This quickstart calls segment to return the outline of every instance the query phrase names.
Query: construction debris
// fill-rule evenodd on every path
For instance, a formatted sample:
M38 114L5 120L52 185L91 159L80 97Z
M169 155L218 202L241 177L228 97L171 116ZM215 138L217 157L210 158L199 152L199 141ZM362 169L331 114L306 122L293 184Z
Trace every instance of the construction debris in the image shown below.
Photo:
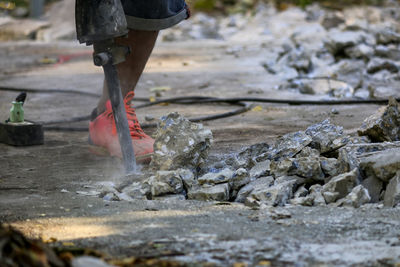
M308 206L327 205L359 207L367 203L376 203L384 200L386 206L396 206L399 202L400 142L371 143L372 135L368 135L369 138L351 136L344 134L343 128L333 124L328 120L312 125L305 130L287 134L281 137L271 146L265 143L255 144L234 155L230 155L219 162L208 162L207 158L212 138L211 132L200 125L192 123L177 113L172 113L162 118L156 135L155 152L152 163L148 169L144 171L141 182L136 181L115 187L104 187L100 197L108 201L119 200L130 200L136 198L158 199L164 197L180 199L184 198L205 201L236 201L252 207L269 206L283 206L287 204ZM398 123L394 123L400 120L396 102L391 100L390 105L378 114L385 114L383 118L378 117L377 129L391 136L399 131ZM366 133L360 130L359 135ZM386 116L390 113L390 119Z
M387 186L386 191L384 197L384 205L389 207L393 207L399 204L400 204L400 171L398 171L394 177L390 180L388 185Z
M212 142L212 134L210 130L204 129L202 124L193 123L177 113L170 113L168 116L162 117L158 127L157 134L155 138L154 149L154 154L151 163L152 168L159 170L172 170L180 168L187 168L195 170L201 166L207 157L210 146Z
M399 105L394 98L389 98L389 104L387 107L383 107L375 114L371 116L366 119L358 132L362 136L367 136L374 142L396 141L400 141L400 114Z

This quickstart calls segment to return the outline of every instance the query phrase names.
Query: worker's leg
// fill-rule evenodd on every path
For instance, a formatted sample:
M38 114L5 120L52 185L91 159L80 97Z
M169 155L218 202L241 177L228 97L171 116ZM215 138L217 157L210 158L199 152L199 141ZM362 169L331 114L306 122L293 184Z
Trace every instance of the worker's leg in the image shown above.
M130 47L131 53L127 56L126 61L119 64L117 66L118 73L123 97L129 92L134 89L142 73L154 46L158 35L158 31L146 31L130 30L127 38L118 38L116 42L121 45L125 45ZM102 113L105 109L105 104L109 98L107 85L104 81L103 89L103 93L97 107L98 114Z

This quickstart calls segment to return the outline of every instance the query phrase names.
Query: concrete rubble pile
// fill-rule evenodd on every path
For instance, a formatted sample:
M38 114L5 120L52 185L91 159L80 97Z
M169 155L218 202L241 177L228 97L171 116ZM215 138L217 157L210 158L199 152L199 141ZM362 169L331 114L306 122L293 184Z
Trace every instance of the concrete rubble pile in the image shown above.
M275 77L281 84L278 89L296 91L305 94L329 96L335 98L348 98L353 97L365 99L372 97L383 98L398 95L398 78L400 67L400 33L399 10L398 6L373 7L369 6L346 8L342 11L333 11L324 9L316 4L309 6L304 10L297 8L292 8L279 13L274 6L260 3L251 15L234 14L227 17L212 17L202 13L196 13L190 20L162 33L162 41L211 40L223 40L233 44L227 48L226 53L239 57L246 58L246 50L259 49L260 55L264 55L262 51L273 51L261 63L267 72ZM254 46L259 43L259 48L251 47L246 44L241 45L240 40L253 40Z
M304 130L287 134L277 139L274 144L261 143L250 146L233 155L228 155L219 161L207 158L212 142L212 133L200 124L193 123L176 113L172 113L162 118L156 135L155 150L151 165L141 173L141 181L131 181L104 191L100 196L107 200L130 200L135 198L173 200L230 201L241 202L248 206L257 207L262 205L273 206L295 205L314 206L326 205L358 207L368 203L382 203L386 206L393 207L400 204L400 106L394 99L390 99L390 103L366 120L358 132L358 137L345 134L342 127L333 124L327 119Z
M342 12L331 12L323 10L319 16L312 18L308 18L308 24L303 27L311 27L312 36L300 27L294 31L276 59L262 64L270 74L286 73L286 82L281 85L280 89L298 90L302 94L326 94L334 98L353 97L366 99L371 97L384 98L391 96L398 95L398 84L397 79L400 68L400 24L395 14L386 14L389 10L382 8L365 7L367 8L352 8L346 9ZM366 13L372 14L369 16L362 16ZM309 15L310 9L304 13Z

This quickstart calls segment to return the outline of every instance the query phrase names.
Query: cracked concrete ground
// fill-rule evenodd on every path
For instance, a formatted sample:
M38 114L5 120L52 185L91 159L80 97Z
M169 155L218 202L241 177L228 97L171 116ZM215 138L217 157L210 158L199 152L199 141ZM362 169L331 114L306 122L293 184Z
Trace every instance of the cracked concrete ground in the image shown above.
M268 209L253 210L240 204L187 201L160 201L106 202L99 198L84 196L75 193L98 182L111 181L117 182L122 176L120 160L92 155L87 144L87 132L59 132L47 131L44 146L13 147L0 144L0 221L14 226L30 237L55 238L60 242L72 242L76 245L98 249L116 257L153 255L170 257L189 262L213 262L223 267L240 261L253 265L267 260L273 266L398 266L400 262L400 210L373 206L356 209L328 207L285 207L292 216L282 219L273 219ZM150 97L149 88L157 86L172 86L163 96L202 95L222 97L246 96L252 91L257 91L256 97L285 98L305 98L300 93L288 91L279 91L273 88L280 83L264 70L259 62L271 55L269 48L261 49L259 43L249 44L237 57L224 52L230 46L222 41L205 41L201 43L188 41L179 43L159 43L156 48L136 91L138 97ZM100 93L102 71L91 64L90 49L71 43L43 44L39 43L2 43L0 55L2 65L1 86L70 89ZM204 123L213 131L215 141L212 150L211 157L236 151L244 146L264 141L271 143L279 136L289 132L300 130L329 117L333 123L344 126L346 132L354 133L366 117L374 113L378 105L336 106L339 114L331 114L332 106L294 106L262 104L260 109L237 116ZM44 121L88 114L96 104L97 98L71 94L33 94L28 94L25 110L27 119ZM147 115L157 117L176 110L188 117L218 113L232 109L226 105L167 105L137 110L140 121ZM62 64L44 65L36 63L45 56L52 57L77 53L81 55ZM10 102L17 93L0 91L0 120L6 119ZM310 99L324 98L320 96L306 96ZM86 123L77 123L72 126L86 126Z

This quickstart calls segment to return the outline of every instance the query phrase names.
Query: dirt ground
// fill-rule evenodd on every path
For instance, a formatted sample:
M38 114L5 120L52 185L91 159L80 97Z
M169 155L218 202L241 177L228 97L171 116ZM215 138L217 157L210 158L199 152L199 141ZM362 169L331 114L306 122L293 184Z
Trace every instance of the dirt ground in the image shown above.
M188 262L211 262L223 267L241 262L251 265L278 266L400 266L400 208L389 209L374 206L357 209L329 207L289 207L272 209L285 209L291 214L288 218L278 219L271 217L268 209L254 210L241 204L170 200L136 200L132 202L107 202L99 198L80 195L75 191L86 190L98 182L118 182L122 175L121 163L118 159L96 156L90 152L86 132L67 132L45 131L45 145L29 147L14 147L0 144L0 222L9 223L31 237L56 238L59 246L62 242L72 242L76 245L98 249L116 257L129 256L146 256L169 257ZM236 44L219 41L159 42L135 92L138 97L148 97L152 94L149 89L156 86L171 86L171 90L164 93L164 97L191 95L226 97L252 96L259 97L301 99L306 97L296 92L275 90L279 82L265 71L259 62L271 56L273 43L273 39L266 45L248 42L236 56L225 51ZM62 42L53 44L21 42L0 43L1 86L49 89L71 89L101 94L102 70L92 65L90 49L71 42ZM376 105L340 106L296 106L261 104L262 109L253 110L241 115L203 123L213 131L214 139L211 157L237 151L244 146L264 141L271 143L279 136L292 131L303 130L311 124L330 118L335 124L342 125L348 133L354 133L365 118L378 110ZM30 93L25 106L26 119L45 121L89 114L96 104L96 97L68 94ZM231 110L231 105L182 105L159 106L137 110L140 121L147 115L157 117L176 110L188 117L218 113ZM5 121L15 92L0 91L0 119ZM51 57L80 54L65 63L48 65L37 63L46 56ZM322 99L324 96L307 96L307 99ZM332 108L336 108L340 114L332 114ZM77 123L72 126L86 126L87 123Z

